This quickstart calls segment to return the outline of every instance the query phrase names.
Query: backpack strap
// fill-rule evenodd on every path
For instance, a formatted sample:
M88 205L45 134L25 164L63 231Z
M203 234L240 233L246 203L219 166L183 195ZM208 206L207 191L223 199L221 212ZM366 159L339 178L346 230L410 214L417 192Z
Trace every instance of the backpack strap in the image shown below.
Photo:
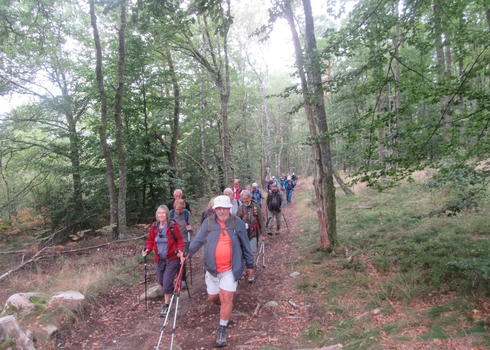
M216 214L215 214L210 217L207 218L208 222L207 225L207 229L206 236L211 232L212 228L212 224L216 219ZM232 222L230 229L234 230L236 226L236 215L230 214Z
M169 227L173 238L176 243L178 242L178 241L175 234L174 227L175 220L171 219L168 222L168 227ZM159 221L157 221L153 224L154 234L157 235L158 233Z
M175 234L174 227L175 220L171 219L169 221L169 227L172 234L173 238L176 244L178 242Z

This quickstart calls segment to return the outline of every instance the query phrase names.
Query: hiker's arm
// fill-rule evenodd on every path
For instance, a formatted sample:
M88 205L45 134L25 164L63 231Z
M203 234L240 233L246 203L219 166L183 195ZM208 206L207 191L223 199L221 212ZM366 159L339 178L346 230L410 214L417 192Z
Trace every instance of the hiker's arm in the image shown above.
M187 230L189 231L193 231L193 218L191 213L189 211L188 216L188 221L186 227Z
M154 233L154 225L153 223L150 227L148 236L145 247L147 249L143 250L142 251L142 256L146 256L152 252L154 248L155 240Z
M236 231L239 236L240 243L242 251L243 256L246 264L247 270L250 269L254 270L254 257L250 245L245 224L242 220L237 220L236 225L237 225L236 230Z
M205 242L207 230L207 220L209 219L205 219L200 228L196 236L190 243L188 251L189 255L188 256L189 258L193 256L202 246Z

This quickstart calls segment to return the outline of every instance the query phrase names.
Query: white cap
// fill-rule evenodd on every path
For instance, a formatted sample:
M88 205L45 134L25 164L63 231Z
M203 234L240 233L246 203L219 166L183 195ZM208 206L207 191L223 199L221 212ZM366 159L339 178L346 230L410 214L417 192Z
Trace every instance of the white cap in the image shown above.
M254 182L252 185L252 187L258 187L258 184Z
M217 196L214 200L214 204L212 208L214 209L219 208L232 208L232 205L228 196L224 195L219 195L221 196Z

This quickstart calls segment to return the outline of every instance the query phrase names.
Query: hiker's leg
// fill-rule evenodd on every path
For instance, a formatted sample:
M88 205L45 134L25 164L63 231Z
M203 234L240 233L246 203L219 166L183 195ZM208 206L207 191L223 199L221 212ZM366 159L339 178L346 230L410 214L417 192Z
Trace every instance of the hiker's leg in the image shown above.
M280 231L281 226L281 222L282 212L278 211L280 212L277 212L276 217L276 227L277 231Z
M218 278L213 276L208 272L206 271L205 277L206 287L208 295L208 299L216 305L221 305L219 294L220 289L219 286L219 280Z
M233 303L233 296L236 291L237 286L238 282L236 281L232 270L228 271L218 275L220 280L219 287L220 287L219 294L219 298L221 303L220 312L220 319L224 321L228 321L230 317L232 311Z
M220 290L219 298L221 302L220 313L220 319L225 321L229 320L231 315L233 304L233 300L234 292L224 291L226 290Z

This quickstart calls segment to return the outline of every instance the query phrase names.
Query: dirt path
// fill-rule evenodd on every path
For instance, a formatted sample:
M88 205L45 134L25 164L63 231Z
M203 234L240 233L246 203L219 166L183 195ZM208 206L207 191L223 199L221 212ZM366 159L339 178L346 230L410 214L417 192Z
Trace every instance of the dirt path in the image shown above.
M299 336L308 324L308 309L295 292L294 283L289 275L293 272L290 262L296 255L292 247L292 243L298 231L294 203L284 208L289 231L283 223L280 235L268 237L265 245L266 267L258 266L256 272L256 279L253 285L242 279L235 295L232 317L228 330L228 345L225 349L259 349L265 346L276 349L296 349L304 347ZM161 306L161 301L149 303L149 310L145 311L145 303L137 303L138 296L145 291L141 284L127 290L112 290L107 297L101 300L97 309L86 313L83 320L74 325L75 332L68 339L60 339L60 349L155 349L162 329L163 319L158 317ZM206 297L201 249L192 259L193 282L190 288L191 300L186 290L182 291L179 300L177 324L175 330L174 347L182 349L213 349L215 342L215 332L219 319L219 308L208 301ZM168 349L172 332L173 311L162 337L161 349ZM263 308L264 304L270 301L276 301L280 306L273 308ZM306 190L306 184L299 184L295 190L295 196ZM260 303L258 317L252 317L254 312ZM288 302L291 301L300 307L296 309ZM153 274L149 285L155 285ZM150 271L153 272L154 266L150 263Z

